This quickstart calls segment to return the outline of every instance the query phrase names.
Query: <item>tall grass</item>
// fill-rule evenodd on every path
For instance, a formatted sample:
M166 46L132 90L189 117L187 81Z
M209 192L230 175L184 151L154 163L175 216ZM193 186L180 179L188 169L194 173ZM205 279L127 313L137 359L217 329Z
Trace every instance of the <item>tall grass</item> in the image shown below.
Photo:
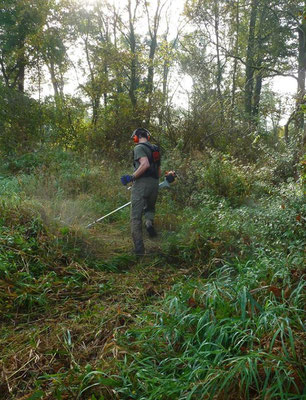
M212 153L203 162L202 157L184 161L177 181L170 191L161 191L157 211L156 225L161 234L154 246L163 248L159 255L139 260L130 255L129 212L117 213L105 223L86 231L84 225L125 202L130 196L120 184L119 175L125 171L102 162L98 163L66 153L55 152L22 159L3 169L0 181L0 308L5 328L0 331L0 345L8 338L7 327L18 339L12 339L12 348L5 350L3 359L8 375L7 399L19 398L25 394L31 399L46 398L167 400L206 399L298 399L303 397L303 311L305 286L303 272L305 232L304 228L305 206L299 183L291 181L275 186L273 176ZM21 364L13 357L20 335L29 351ZM19 333L14 330L17 323L23 324ZM37 369L32 365L33 353L37 362ZM16 176L9 176L8 169L14 170ZM22 378L19 383L17 371L22 371ZM40 339L44 344L43 350L39 348ZM33 324L34 333L28 334Z
M303 307L305 284L303 272L305 233L303 225L305 206L301 192L291 183L273 189L275 194L256 199L256 205L231 208L226 202L206 196L200 208L186 207L175 234L167 238L164 249L174 262L194 267L193 271L202 274L202 278L187 277L184 281L174 286L166 299L145 311L122 339L121 344L128 351L120 366L121 385L117 389L121 399L164 399L298 399L302 398L304 374L303 365L304 312Z
M85 226L93 220L113 209L115 204L121 205L129 198L129 194L120 183L120 170L109 161L101 160L99 163L84 159L73 153L56 150L52 152L38 153L34 155L26 155L18 159L2 164L3 175L0 181L0 194L9 200L13 198L30 201L29 207L35 206L45 219L55 220L69 226ZM15 177L10 175L10 170L15 170ZM115 215L113 219L121 218L122 214ZM113 203L116 197L116 204Z
M233 398L246 399L260 398L291 399L301 398L303 385L302 359L303 355L303 327L302 292L305 285L302 281L293 284L292 292L287 297L282 290L280 296L274 294L272 286L263 286L254 278L249 277L254 263L247 263L237 276L235 265L225 266L215 273L205 282L196 280L182 283L173 287L168 297L158 306L145 311L148 315L141 316L135 328L127 332L123 343L130 351L121 364L122 385L118 391L123 398L148 399L216 399L231 398L229 393L233 393ZM248 281L248 285L241 283L240 276ZM273 269L275 273L280 265L274 265ZM255 290L248 289L257 285Z

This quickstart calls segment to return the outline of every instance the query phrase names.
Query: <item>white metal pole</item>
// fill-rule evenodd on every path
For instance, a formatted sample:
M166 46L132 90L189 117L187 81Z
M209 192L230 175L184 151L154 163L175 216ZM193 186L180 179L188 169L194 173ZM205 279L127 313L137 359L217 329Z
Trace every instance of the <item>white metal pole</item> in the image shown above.
M121 206L104 216L96 220L90 224L85 227L87 228L102 220L107 217L125 207L131 204L131 201Z
M121 209L125 208L126 207L131 204L131 201L119 207L111 212L100 218L96 220L90 224L85 227L88 228L100 221L113 214ZM160 188L167 187L167 188L171 186L170 185L169 182L165 179L164 181L159 184L159 186ZM130 189L129 187L128 190Z

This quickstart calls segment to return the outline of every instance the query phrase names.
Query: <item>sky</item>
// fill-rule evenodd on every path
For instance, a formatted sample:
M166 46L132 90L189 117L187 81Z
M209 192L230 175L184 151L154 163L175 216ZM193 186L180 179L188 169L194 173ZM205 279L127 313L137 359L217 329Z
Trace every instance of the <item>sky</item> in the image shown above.
M297 82L294 78L278 76L278 77L273 78L272 83L272 89L277 93L285 95L294 95L297 91Z

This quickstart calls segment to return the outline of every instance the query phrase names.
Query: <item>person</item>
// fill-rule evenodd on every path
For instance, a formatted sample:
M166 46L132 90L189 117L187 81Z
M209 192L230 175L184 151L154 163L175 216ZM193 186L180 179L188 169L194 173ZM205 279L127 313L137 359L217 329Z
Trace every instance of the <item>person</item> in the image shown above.
M160 154L158 146L149 143L150 137L150 132L144 128L138 128L133 132L132 137L136 145L133 151L133 159L134 171L133 175L125 175L121 177L121 182L125 185L133 181L131 192L131 233L136 255L144 255L145 251L142 232L142 217L144 214L146 229L151 238L157 236L154 225L155 206L158 194L159 183L159 179L161 175L160 162Z

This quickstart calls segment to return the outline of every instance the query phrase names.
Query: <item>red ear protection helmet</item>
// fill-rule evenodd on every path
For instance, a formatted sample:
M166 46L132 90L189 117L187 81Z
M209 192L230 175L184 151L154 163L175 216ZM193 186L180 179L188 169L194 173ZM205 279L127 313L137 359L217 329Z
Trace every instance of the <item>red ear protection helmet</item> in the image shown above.
M143 128L138 128L133 132L131 137L132 137L134 142L137 143L139 142L139 138L142 137L147 138L145 139L150 140L150 133L147 129Z

